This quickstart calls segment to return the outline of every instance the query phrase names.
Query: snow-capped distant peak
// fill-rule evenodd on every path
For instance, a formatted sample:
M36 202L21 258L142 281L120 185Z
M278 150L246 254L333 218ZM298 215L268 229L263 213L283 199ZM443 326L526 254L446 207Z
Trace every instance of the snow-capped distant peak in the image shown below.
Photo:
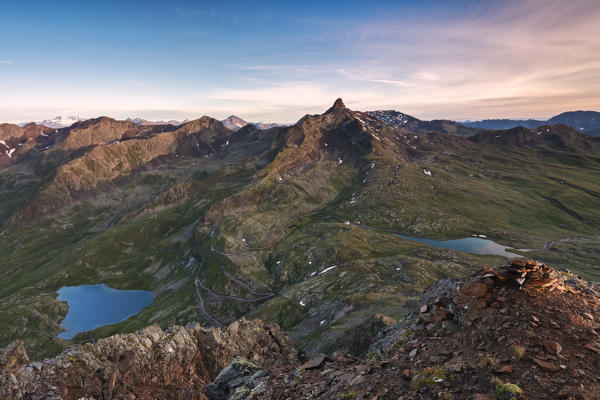
M38 124L46 126L51 128L58 129L70 126L77 122L85 120L85 118L78 116L58 116L53 119L45 120L37 122Z

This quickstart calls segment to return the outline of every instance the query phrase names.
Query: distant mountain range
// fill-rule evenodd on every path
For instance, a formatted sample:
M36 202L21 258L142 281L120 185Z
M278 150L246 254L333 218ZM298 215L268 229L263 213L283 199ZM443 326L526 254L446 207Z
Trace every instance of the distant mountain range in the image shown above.
M220 122L226 127L234 132L249 124L253 125L259 129L263 130L278 126L280 124L265 122L248 122L241 118L234 115L232 115ZM35 124L44 126L55 129L60 129L68 127L77 122L88 120L87 119L77 115L78 116L58 116L53 119L48 119L35 122ZM164 120L154 121L136 117L138 118L126 118L125 121L134 123L134 124L143 126L166 125L179 126L191 121L188 119L180 121L176 120ZM24 123L17 124L22 127L29 123L24 122Z
M232 115L227 118L220 121L225 127L233 131L236 131L249 124L253 125L259 129L265 130L279 125L275 123L248 122L241 118L234 115ZM147 120L140 118L127 118L126 121L145 126L154 125L170 125L179 126L191 121L188 119L181 121L173 120L163 121L165 120L157 121L153 121Z
M395 110L380 110L366 112L397 130L415 133L422 133L431 131L442 132L450 134L467 136L477 133L478 129L506 130L521 126L529 129L533 129L546 125L562 124L570 126L580 132L595 136L600 136L600 112L590 111L575 111L565 112L546 120L529 119L525 120L515 119L487 119L475 121L463 121L441 120L424 121ZM262 122L249 122L235 115L220 121L226 128L236 131L249 124L254 126L261 130L269 129L281 125L276 123ZM77 115L78 116L58 116L54 118L36 122L36 124L56 129L64 128L87 119ZM168 125L179 126L191 121L187 119L182 121L174 120L166 120L154 121L141 118L127 118L125 121L144 126L159 125ZM24 126L28 123L22 123L18 126Z
M559 114L547 120L539 120L529 119L525 120L509 119L489 119L477 121L468 121L458 122L467 127L490 129L498 130L509 129L520 126L530 129L534 129L544 125L562 124L570 126L580 132L596 136L600 136L600 112L590 111L572 111Z
M220 121L225 127L233 131L236 131L249 124L253 125L259 129L265 130L279 125L276 123L252 122L248 122L241 118L234 115L232 115L227 118ZM184 124L190 121L188 118L182 121L173 120L163 121L165 120L157 121L153 121L147 120L140 118L129 118L125 120L140 125L170 125L179 126Z
M190 121L189 119L186 119L182 121L172 120L165 121L163 120L157 121L153 121L140 118L127 118L126 121L134 123L138 125L146 126L155 125L172 125L177 126L181 125Z

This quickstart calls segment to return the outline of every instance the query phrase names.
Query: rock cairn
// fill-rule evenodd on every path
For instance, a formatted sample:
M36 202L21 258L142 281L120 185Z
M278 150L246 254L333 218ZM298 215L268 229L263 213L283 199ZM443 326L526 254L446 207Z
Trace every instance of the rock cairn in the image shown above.
M513 258L508 265L501 266L499 269L486 269L485 277L494 277L500 282L519 286L521 288L545 288L549 290L563 289L562 281L559 274L553 269L539 262L522 258Z

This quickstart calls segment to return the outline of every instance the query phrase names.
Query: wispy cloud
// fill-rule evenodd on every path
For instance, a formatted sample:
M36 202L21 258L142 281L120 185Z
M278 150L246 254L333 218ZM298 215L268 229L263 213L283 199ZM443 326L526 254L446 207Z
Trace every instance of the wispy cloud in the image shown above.
M438 116L454 116L457 103L463 107L462 114L506 115L516 111L505 98L531 99L529 104L519 103L518 116L540 112L540 100L549 113L569 109L583 98L588 99L587 108L597 107L600 99L600 33L600 10L593 0L576 0L569 2L554 0L529 0L525 1L491 2L487 7L468 10L460 16L448 18L445 22L421 20L414 24L399 24L394 21L382 21L367 23L357 28L351 46L364 59L377 59L378 63L372 69L372 73L389 73L393 65L397 66L395 79L409 83L415 92L405 91L395 96L396 105L406 104L409 108L429 114L431 109L417 106L436 105ZM501 105L494 109L477 107L477 101L498 98ZM568 102L569 94L573 96Z
M0 64L9 65L9 64L13 64L13 61L7 60L0 60Z
M356 70L342 69L338 69L337 72L339 75L347 79L360 82L369 82L382 84L395 86L400 87L410 87L411 85L407 82L403 80L391 79L381 77L389 74L379 72L373 70L365 69Z
M395 80L381 79L373 79L369 81L371 82L385 84L401 87L410 87L411 85L404 81Z

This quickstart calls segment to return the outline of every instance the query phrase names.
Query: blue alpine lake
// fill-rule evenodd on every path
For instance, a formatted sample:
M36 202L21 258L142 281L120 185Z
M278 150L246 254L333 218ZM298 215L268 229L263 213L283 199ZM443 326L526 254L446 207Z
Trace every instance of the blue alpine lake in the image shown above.
M137 314L153 302L153 292L141 290L118 290L103 284L96 285L85 285L59 288L57 300L66 301L69 307L67 314L61 325L66 331L59 333L58 337L64 339L72 339L76 334L94 329L102 326L121 322Z
M473 237L449 240L436 240L412 237L405 235L397 234L395 235L407 240L424 243L434 247L450 249L474 254L487 255L495 255L509 257L519 257L521 256L507 251L507 247L501 245L495 242L490 240Z

